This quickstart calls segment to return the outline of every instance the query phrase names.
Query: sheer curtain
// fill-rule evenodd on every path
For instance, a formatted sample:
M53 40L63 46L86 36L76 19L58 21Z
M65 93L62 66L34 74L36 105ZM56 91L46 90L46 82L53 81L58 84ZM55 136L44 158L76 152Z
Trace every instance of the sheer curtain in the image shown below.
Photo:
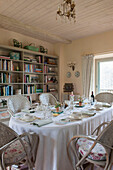
M82 67L83 75L82 73L83 77L82 75L83 83L83 93L84 97L89 98L91 92L91 88L93 76L93 61L94 55L90 54L92 55L87 55L82 57Z

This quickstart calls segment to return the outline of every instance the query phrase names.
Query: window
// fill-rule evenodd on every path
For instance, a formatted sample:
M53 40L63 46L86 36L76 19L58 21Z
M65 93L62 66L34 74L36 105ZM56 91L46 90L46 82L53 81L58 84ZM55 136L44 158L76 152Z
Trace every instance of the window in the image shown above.
M96 65L95 70L96 68L95 73L95 80L96 84L95 82L96 87L95 88L96 94L102 92L112 92L113 94L113 58L106 58L102 59L96 59L95 62L95 67Z

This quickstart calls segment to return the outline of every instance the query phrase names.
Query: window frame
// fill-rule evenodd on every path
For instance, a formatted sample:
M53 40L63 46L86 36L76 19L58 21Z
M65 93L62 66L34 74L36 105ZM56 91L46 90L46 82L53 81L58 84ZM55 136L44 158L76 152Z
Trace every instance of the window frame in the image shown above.
M95 58L95 94L98 94L100 91L99 87L100 81L100 75L99 72L100 74L100 70L99 63L102 62L113 61L113 56L111 57L105 57L104 59L104 55L103 53L103 58Z

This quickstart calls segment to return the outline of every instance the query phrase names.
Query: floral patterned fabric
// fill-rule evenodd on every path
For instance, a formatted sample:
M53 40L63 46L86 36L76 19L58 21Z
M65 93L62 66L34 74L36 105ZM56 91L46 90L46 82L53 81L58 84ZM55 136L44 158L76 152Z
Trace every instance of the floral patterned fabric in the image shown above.
M4 160L5 164L16 162L17 162L21 159L25 157L26 154L24 150L23 146L20 142L19 140L17 141L16 141L9 146L6 150L4 156ZM28 145L26 141L24 140L23 139L24 144L27 148L27 150L29 146Z
M105 161L106 159L106 152L103 146L97 143L93 149L92 150L88 157L89 159L94 160L100 160ZM83 156L87 153L93 144L94 142L90 140L84 138L80 138L77 143L77 147L80 154ZM97 138L95 137L94 137L92 138Z

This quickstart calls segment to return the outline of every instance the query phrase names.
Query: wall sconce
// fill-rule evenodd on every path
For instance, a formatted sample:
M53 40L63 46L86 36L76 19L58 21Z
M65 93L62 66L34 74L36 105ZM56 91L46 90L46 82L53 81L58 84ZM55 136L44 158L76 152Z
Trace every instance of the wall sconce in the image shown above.
M71 63L73 62L69 63L68 62L67 66L72 68L73 72L75 69L75 64L77 63Z

